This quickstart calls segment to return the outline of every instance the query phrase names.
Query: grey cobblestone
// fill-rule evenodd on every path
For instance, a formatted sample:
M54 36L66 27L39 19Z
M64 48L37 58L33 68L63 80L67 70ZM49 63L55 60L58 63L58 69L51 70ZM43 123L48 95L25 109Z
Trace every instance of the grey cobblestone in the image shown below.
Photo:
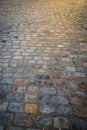
M0 111L6 111L8 104L8 102L2 102L4 103L0 103Z
M42 87L40 90L41 93L44 94L52 94L50 95L56 94L56 89L54 88L46 87Z
M19 103L18 103L13 102L9 104L8 110L11 112L23 112L23 105Z
M44 106L40 106L40 112L43 113L48 114L46 113L51 113L55 111L53 106L43 105Z
M13 119L13 114L9 113L1 113L0 116L0 125L9 125Z

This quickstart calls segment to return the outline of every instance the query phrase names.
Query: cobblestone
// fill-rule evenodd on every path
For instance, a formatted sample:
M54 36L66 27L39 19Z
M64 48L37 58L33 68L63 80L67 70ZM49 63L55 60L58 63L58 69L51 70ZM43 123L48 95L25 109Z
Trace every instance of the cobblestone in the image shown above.
M0 91L3 91L7 93L7 92L11 92L12 90L11 86L9 85L1 85L0 87Z
M7 130L54 130L59 129L63 130L67 129L72 130L87 130L87 4L86 0L24 0L7 0L0 0L0 129Z
M36 125L37 127L41 126L44 127L48 126L52 126L52 121L51 117L45 118L47 117L42 116L38 116L36 120Z
M73 108L70 106L59 106L57 110L58 114L58 115L63 116L69 116L73 114Z
M20 115L16 115L15 118L15 119L13 123L18 126L24 126L31 127L35 119L35 117L28 114L18 114Z
M47 114L48 113L53 113L55 111L53 106L43 105L44 106L40 106L40 112L43 113Z
M7 113L1 113L0 116L0 125L9 125L13 119L13 114Z
M60 128L58 129L64 128L65 129L69 129L69 123L67 118L61 117L57 118L59 117L54 117L54 128Z
M6 98L6 94L4 93L2 92L4 91L0 91L0 100L4 100Z
M37 79L47 79L47 81L50 77L47 75L39 75L38 74Z
M26 113L37 114L38 112L38 105L36 104L26 104L25 107L25 111Z
M6 111L8 104L8 102L2 102L4 103L0 103L0 111Z
M10 112L23 112L23 105L19 103L13 103L15 102L11 103L10 102L8 109Z
M60 96L56 96L52 98L53 105L54 103L61 104L68 104L69 102L67 98L65 97Z
M9 100L13 100L12 101L14 100L15 101L21 101L22 95L18 93L11 93L7 95L7 99Z
M56 94L56 90L57 89L53 88L48 87L50 88L44 87L43 86L40 90L41 93L44 94L50 94L51 95Z

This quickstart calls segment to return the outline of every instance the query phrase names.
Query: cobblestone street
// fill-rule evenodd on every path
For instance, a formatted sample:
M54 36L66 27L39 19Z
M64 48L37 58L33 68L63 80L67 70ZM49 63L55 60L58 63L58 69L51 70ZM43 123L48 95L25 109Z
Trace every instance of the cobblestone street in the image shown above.
M87 130L87 0L0 0L0 130Z

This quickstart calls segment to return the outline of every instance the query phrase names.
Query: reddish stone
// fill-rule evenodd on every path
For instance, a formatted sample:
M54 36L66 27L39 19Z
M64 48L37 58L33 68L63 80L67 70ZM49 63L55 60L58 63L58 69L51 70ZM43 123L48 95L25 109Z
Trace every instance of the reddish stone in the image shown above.
M28 86L29 81L26 79L15 79L14 81L14 85L21 86L21 85L24 86L22 85Z
M25 109L26 114L27 113L36 114L38 113L38 105L36 104L26 104Z

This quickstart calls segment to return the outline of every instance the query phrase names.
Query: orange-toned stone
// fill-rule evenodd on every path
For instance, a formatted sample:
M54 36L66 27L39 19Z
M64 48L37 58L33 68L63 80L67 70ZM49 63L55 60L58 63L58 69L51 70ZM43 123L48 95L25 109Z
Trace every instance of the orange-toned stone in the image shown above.
M29 83L27 79L15 79L14 81L14 85L21 86L21 85L24 86L22 85L28 86L28 82Z
M38 105L36 104L29 104L27 103L25 107L25 111L26 113L37 114L38 112Z
M41 42L40 44L36 44L37 47L42 47L42 46Z

